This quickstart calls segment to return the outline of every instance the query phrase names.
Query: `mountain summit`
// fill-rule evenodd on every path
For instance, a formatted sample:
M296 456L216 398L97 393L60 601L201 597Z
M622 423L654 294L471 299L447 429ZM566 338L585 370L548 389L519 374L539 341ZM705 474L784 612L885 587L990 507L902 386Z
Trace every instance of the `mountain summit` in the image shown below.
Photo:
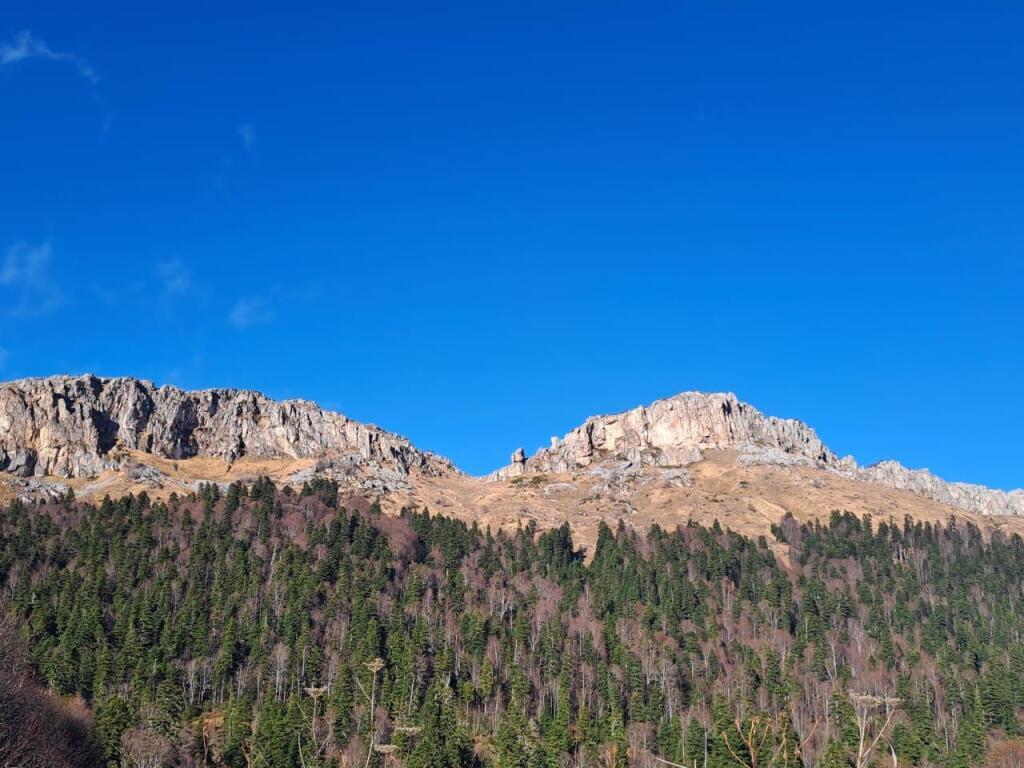
M737 449L777 460L782 457L832 468L851 466L852 459L841 460L823 443L812 428L799 420L768 417L730 393L686 392L617 414L592 417L562 438L552 438L550 447L541 449L528 459L519 450L513 456L512 463L490 476L496 479L532 471L547 472L573 471L607 458L617 458L639 465L662 466L681 466L700 460L705 449Z
M549 446L528 457L521 448L512 453L511 463L487 476L493 481L540 473L580 473L603 465L605 472L621 473L643 467L681 467L700 461L708 451L731 451L741 463L788 466L803 465L869 483L917 494L951 506L985 515L1024 515L1024 490L1008 492L979 485L945 481L925 469L911 470L892 460L863 468L851 456L839 458L804 421L767 416L730 393L687 392L616 414L591 417L561 438L553 437Z

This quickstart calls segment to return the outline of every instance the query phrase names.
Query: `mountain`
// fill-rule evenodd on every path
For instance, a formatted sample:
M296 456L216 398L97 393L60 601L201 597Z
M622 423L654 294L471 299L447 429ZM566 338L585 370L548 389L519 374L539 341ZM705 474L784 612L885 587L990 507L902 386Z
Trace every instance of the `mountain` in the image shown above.
M803 422L767 416L729 394L686 393L619 414L595 417L530 457L518 450L511 464L487 477L472 477L395 435L300 401L277 403L257 393L232 390L189 392L140 381L87 376L25 380L0 387L0 592L0 765L89 767L116 765L303 768L354 765L489 768L532 766L774 765L783 768L889 764L996 768L1023 753L1024 514L1014 514L1021 495L954 483L889 462L866 468L839 457Z
M564 472L582 469L607 458L617 458L637 465L680 466L699 461L707 449L736 449L768 459L784 455L794 460L829 467L847 467L851 460L841 460L822 442L813 429L798 420L769 417L729 393L687 392L618 414L592 417L560 439L552 437L551 446L540 450L528 459L520 450L514 454L510 465L491 474L493 480L529 472Z
M963 509L986 515L1024 515L1024 490L1020 489L1008 492L979 485L943 480L926 469L909 469L894 461L883 461L869 467L856 470L856 476L869 483L905 490Z
M104 378L86 375L27 379L0 385L0 470L20 476L56 476L70 478L91 476L123 466L127 450L174 460L201 457L221 458L228 463L245 456L269 459L340 457L405 475L413 471L442 475L457 472L448 460L414 448L405 438L322 409L308 400L276 402L257 392L233 389L214 389L192 392L131 378Z
M483 478L467 477L445 458L418 449L404 438L301 400L277 402L255 391L214 389L192 392L135 379L85 375L27 379L0 384L0 469L17 495L74 493L94 496L143 490L154 494L194 490L200 482L227 483L266 474L282 484L297 486L318 476L337 481L344 490L374 495L388 509L410 504L438 507L467 518L492 520L497 525L514 525L531 514L553 524L591 514L594 520L634 514L664 522L684 515L745 514L752 508L767 519L787 511L805 517L825 515L835 508L898 516L908 513L938 518L957 512L989 516L1024 516L1024 491L1005 492L976 485L947 482L925 470L912 470L890 461L863 468L851 457L841 458L803 421L768 416L729 393L687 392L617 414L593 417L530 456L517 449L510 464Z
M737 452L739 461L749 464L807 465L868 483L908 491L960 509L985 515L1024 515L1024 490L1007 492L978 485L945 481L925 469L911 470L892 460L867 467L859 467L853 457L840 458L824 444L813 429L799 420L766 416L751 405L739 401L733 393L687 392L617 414L591 417L561 438L552 438L551 445L527 457L521 448L512 454L511 463L489 475L490 480L500 480L532 473L578 473L589 467L615 461L624 462L630 467L680 467L700 461L707 451L728 450Z

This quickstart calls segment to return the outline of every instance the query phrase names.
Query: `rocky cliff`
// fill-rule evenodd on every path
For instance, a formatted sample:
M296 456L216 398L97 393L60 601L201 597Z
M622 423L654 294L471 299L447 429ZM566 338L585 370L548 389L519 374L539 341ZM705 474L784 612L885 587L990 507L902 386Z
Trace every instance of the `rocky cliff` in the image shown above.
M812 428L800 421L767 416L730 393L687 392L618 414L592 417L560 439L552 438L551 445L528 457L521 448L512 454L511 463L487 476L492 481L533 473L572 473L600 463L630 468L683 466L700 460L708 449L725 449L737 452L739 461L746 464L807 465L879 486L908 491L951 506L985 515L1024 515L1024 490L1007 492L978 485L948 482L925 470L911 470L892 460L860 468L852 457L840 458L827 447Z
M639 466L681 466L699 460L706 449L734 449L756 454L770 452L797 461L831 467L846 466L818 437L814 430L798 420L769 417L729 393L687 392L618 414L592 417L560 439L552 438L551 445L526 458L521 449L513 455L511 464L492 474L492 480L529 472L565 472L583 468L608 458L627 461Z
M22 476L85 477L121 467L120 449L134 450L166 458L219 457L229 461L245 456L268 458L346 457L406 474L415 469L434 476L458 472L447 459L415 449L407 439L300 400L277 402L251 390L217 389L192 392L130 378L106 378L87 376L28 379L0 384L0 471Z
M317 459L298 470L277 464L283 482L300 482L321 474L377 495L418 490L418 478L457 478L473 485L488 486L481 479L464 477L448 459L418 450L404 438L300 400L276 402L254 391L216 389L192 392L130 378L104 378L88 376L29 379L0 384L0 469L21 494L36 490L45 495L51 482L32 477L92 478L108 470L119 470L126 484L190 488L198 481L227 481L231 475L192 465L171 479L178 467L159 469L146 463L145 455L178 461L198 457L219 458L234 473L267 469L239 469L251 459ZM486 478L494 482L522 475L571 475L570 482L555 478L544 493L557 494L582 478L589 494L616 499L630 510L641 485L685 487L691 474L682 468L706 457L706 451L739 466L770 466L795 477L810 471L824 482L837 478L918 495L950 507L984 515L1024 515L1024 491L1005 492L976 485L947 482L925 470L912 470L890 461L862 468L851 458L839 458L810 427L798 420L769 417L731 394L688 392L618 414L593 417L533 455L517 449L510 463ZM108 479L76 486L84 492L106 492ZM899 516L899 501L894 501L893 513Z
M986 515L1024 515L1024 489L1008 492L979 485L946 481L925 469L909 469L894 461L883 461L869 467L858 469L853 475L859 479L875 484L912 492L963 509Z

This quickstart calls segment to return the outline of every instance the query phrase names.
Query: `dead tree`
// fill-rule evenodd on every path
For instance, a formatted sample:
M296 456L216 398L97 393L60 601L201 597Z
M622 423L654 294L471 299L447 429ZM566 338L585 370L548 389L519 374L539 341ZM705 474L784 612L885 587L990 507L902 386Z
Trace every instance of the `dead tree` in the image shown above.
M870 765L877 746L884 741L888 744L888 733L901 700L884 693L879 695L867 693L857 693L851 692L849 696L854 709L858 733L858 740L855 764L856 768L866 768ZM893 760L894 768L898 768L898 762L894 751L889 744Z

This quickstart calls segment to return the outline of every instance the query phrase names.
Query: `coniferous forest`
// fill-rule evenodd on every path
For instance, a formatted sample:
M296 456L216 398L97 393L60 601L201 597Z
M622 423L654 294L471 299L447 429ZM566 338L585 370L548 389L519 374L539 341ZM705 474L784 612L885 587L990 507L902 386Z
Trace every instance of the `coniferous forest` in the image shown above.
M1024 764L1021 719L1024 703L1024 541L953 520L939 526L902 519L864 519L839 512L812 526L787 517L766 536L752 541L721 526L635 531L625 525L602 526L592 554L575 547L570 528L492 532L416 509L393 518L366 504L340 505L337 486L321 480L293 492L263 480L156 502L143 495L95 503L12 504L0 513L0 766L224 766L232 768L319 768L325 766L551 768L570 766L725 768L914 766L1007 768Z

